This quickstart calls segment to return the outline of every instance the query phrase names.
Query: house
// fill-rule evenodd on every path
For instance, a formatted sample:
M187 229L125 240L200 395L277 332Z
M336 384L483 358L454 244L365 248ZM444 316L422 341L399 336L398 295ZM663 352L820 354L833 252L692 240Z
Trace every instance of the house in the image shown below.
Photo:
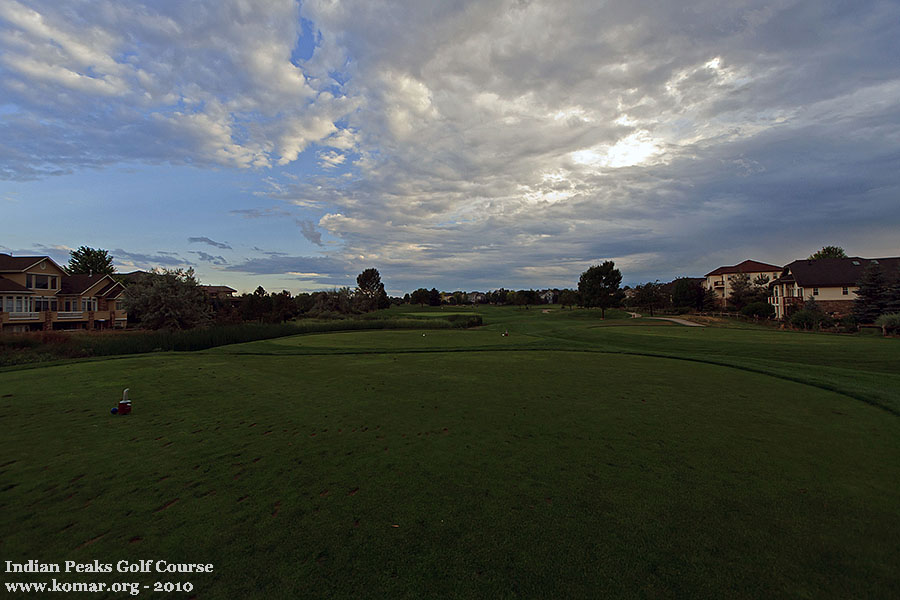
M727 306L728 300L731 293L730 281L739 274L747 274L752 282L760 276L766 276L768 283L780 276L783 267L751 260L746 260L736 265L719 267L706 275L705 287L714 291L718 300L723 307Z
M900 257L870 259L859 257L831 258L796 260L785 266L780 276L769 284L770 294L768 302L774 306L777 318L783 318L802 305L808 298L813 298L823 312L836 316L845 316L852 311L858 285L866 268L872 264L880 265L887 280L893 280L900 267Z
M238 291L228 286L200 285L198 287L206 294L209 299L229 300L233 299L233 294Z
M541 300L543 302L547 304L551 304L555 303L558 298L558 292L554 292L554 290L549 289L538 292L538 296Z
M0 332L71 329L96 329L118 327L125 328L127 321L127 314L120 304L124 286L109 275L69 275L48 256L15 256L0 253Z

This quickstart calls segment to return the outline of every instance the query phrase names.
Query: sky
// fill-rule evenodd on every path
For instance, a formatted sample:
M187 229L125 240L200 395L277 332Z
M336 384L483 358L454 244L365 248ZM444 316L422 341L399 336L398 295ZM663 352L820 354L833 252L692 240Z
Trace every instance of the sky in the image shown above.
M108 249L119 271L193 267L202 283L291 293L354 285L357 273L375 266L391 295L431 286L443 291L575 287L584 269L612 259L628 284L698 275L748 259L783 265L828 245L840 245L852 256L900 256L900 2L892 1L602 1L162 0L0 0L0 252L50 256L63 265L74 247Z

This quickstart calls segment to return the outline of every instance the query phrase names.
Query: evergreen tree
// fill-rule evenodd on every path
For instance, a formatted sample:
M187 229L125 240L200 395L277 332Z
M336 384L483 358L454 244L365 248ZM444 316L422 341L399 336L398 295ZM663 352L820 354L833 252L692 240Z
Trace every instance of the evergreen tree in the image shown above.
M826 246L808 257L809 260L813 260L825 258L848 258L843 248L838 246Z
M898 267L886 289L886 302L885 313L900 313L900 264Z
M85 246L81 246L76 250L70 251L70 258L65 270L71 275L80 274L95 274L102 275L107 274L111 275L115 273L115 268L113 265L113 259L106 250L90 248Z
M887 283L881 265L872 262L865 270L861 279L858 284L857 297L854 302L853 315L860 323L874 323L878 317L886 312L889 301Z

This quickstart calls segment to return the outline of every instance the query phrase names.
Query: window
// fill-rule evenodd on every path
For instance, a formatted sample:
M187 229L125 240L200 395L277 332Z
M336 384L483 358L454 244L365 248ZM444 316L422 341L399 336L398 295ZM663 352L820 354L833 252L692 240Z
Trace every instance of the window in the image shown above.
M26 274L26 286L30 289L50 289L50 276L46 275L38 275Z
M819 295L819 288L813 288L813 296L815 296Z
M51 276L51 289L59 289L58 282L58 277L56 276Z
M15 297L10 296L6 296L5 298L4 309L7 312L13 312L14 298Z
M23 312L23 299L20 295L15 298L15 312Z
M849 293L848 287L843 287L842 290L842 295L848 295Z

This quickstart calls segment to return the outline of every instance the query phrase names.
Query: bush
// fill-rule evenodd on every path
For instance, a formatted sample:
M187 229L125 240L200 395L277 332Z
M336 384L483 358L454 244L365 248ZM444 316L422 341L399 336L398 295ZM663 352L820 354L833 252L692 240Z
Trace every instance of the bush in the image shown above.
M888 313L880 316L876 319L875 324L881 327L884 335L891 333L900 333L900 313Z
M833 323L833 319L821 312L804 308L792 314L789 321L792 326L800 329L809 330L818 329L822 327L830 327Z
M775 311L774 307L766 302L754 302L744 307L741 311L742 314L746 316L760 318L771 318L775 316Z

